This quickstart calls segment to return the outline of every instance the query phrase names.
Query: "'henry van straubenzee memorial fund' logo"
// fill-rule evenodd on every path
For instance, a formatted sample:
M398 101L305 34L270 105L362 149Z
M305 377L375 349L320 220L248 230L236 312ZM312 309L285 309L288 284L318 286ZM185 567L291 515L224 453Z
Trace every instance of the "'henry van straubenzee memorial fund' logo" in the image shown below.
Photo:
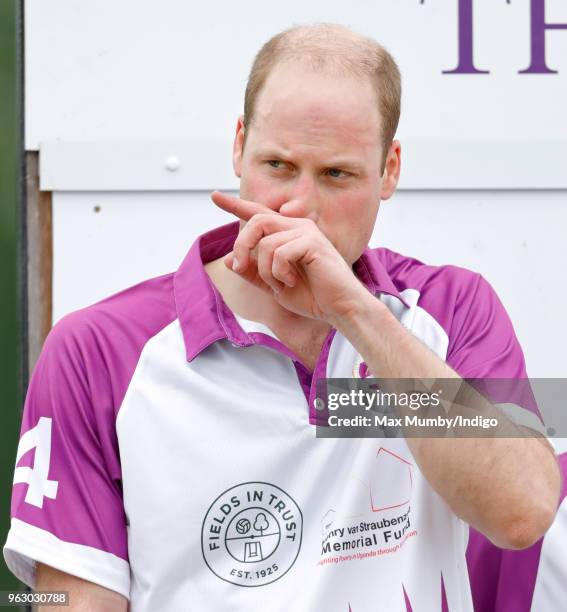
M302 534L302 514L297 504L285 491L274 485L262 482L250 482L237 485L225 491L211 504L203 521L201 539L203 556L207 565L216 576L235 585L249 587L263 586L279 579L292 567L299 553Z

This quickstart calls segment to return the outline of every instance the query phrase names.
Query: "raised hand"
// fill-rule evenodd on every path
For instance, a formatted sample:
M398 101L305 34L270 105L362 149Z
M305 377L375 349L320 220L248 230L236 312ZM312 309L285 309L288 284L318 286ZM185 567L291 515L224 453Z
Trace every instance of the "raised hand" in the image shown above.
M272 294L283 307L300 315L316 319L329 320L347 314L367 291L354 275L349 265L312 219L285 216L263 205L219 192L213 192L211 198L217 206L247 222L235 242L232 252L226 255L224 261L226 266L252 284Z

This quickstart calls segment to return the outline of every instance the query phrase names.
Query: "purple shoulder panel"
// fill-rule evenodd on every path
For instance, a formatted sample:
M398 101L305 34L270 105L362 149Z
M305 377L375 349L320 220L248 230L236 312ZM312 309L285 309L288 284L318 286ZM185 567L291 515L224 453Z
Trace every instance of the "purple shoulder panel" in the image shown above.
M415 259L405 257L388 249L381 248L373 250L383 263L398 290L413 289L419 292L418 305L430 314L444 330L449 340L446 362L463 378L474 379L474 386L494 403L512 403L522 407L541 418L527 375L524 356L508 314L493 288L480 274L453 265L435 266L426 265Z
M418 305L429 313L445 331L449 338L447 362L464 378L525 378L525 366L522 352L505 309L491 285L478 273L452 265L432 266L383 248L373 250L383 262L398 290L415 289L420 293Z
M117 414L145 343L177 317L172 289L173 275L169 274L140 283L91 306L74 312L61 319L49 333L30 381L23 413L15 482L12 495L11 516L48 531L63 541L90 546L127 559L127 546L118 445L115 424ZM25 471L44 472L41 483L32 485Z

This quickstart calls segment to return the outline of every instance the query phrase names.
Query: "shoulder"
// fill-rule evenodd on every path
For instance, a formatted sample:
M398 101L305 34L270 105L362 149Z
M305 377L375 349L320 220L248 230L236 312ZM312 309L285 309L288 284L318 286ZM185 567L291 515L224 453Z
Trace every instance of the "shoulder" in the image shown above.
M56 383L63 389L73 386L81 386L88 390L92 400L112 405L117 411L145 344L177 318L173 290L173 273L146 280L86 307L67 314L58 321L47 336L30 384L42 387Z
M173 292L173 273L140 282L93 304L67 314L56 323L50 332L48 338L50 343L57 343L70 346L74 344L85 350L93 343L108 343L119 346L119 340L129 339L129 343L144 342L177 317Z
M462 267L450 264L433 265L425 263L415 258L404 255L386 248L371 249L373 255L379 259L395 286L404 298L414 306L426 311L449 333L453 330L456 316L467 312L478 298L491 294L495 296L494 290L482 275L475 271Z
M379 259L397 290L409 307L402 315L410 329L415 332L430 346L440 347L437 351L461 376L474 377L521 377L525 375L525 364L523 354L510 319L505 308L491 284L478 272L454 265L432 265L384 248L372 249L373 255Z
M461 296L475 289L482 277L478 272L462 267L450 264L431 265L417 259L391 250L383 247L371 249L372 254L379 259L400 292L409 288L419 291L421 295L444 294L448 292Z

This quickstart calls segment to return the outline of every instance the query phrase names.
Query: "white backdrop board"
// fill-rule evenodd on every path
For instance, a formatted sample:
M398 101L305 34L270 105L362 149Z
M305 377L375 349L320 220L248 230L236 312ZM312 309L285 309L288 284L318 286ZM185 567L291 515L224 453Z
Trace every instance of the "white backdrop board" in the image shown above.
M567 100L567 31L547 29L545 54L548 68L559 74L519 74L530 65L531 40L540 33L530 29L530 3L543 2L548 23L567 23L567 4L562 0L412 0L353 0L346 5L342 2L290 0L284 4L216 2L189 3L184 0L164 0L157 5L152 0L26 0L26 150L37 150L43 141L114 141L181 140L224 141L233 134L236 115L240 112L247 73L256 51L271 35L295 23L326 21L343 23L380 41L395 54L403 75L404 95L399 137L424 143L417 165L429 164L428 144L443 142L445 155L429 172L443 172L443 161L450 163L453 155L468 144L481 142L483 154L474 156L470 164L492 162L504 172L519 165L536 175L541 167L540 153L547 157L549 145L558 147L563 159L567 158L567 122L563 121ZM472 1L474 68L489 74L446 74L459 65L459 42L466 39L468 28L459 28L458 12ZM567 175L558 166L553 187L567 187ZM478 171L476 187L487 188L483 173ZM501 145L515 144L509 155L501 155Z

